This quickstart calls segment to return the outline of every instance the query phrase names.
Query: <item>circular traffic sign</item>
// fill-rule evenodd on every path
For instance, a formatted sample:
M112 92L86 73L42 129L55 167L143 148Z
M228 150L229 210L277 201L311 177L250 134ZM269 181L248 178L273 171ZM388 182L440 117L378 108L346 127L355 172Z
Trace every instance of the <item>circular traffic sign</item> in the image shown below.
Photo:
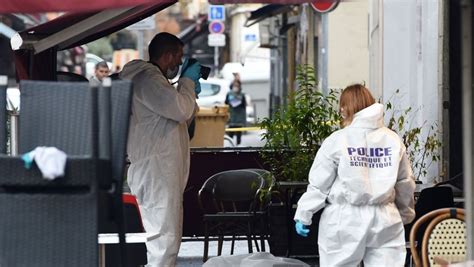
M333 11L338 5L340 1L341 0L314 0L314 1L310 3L314 10L321 13L325 13Z
M220 21L214 20L216 21L211 21L209 25L209 32L212 33L223 33L225 28L224 23Z

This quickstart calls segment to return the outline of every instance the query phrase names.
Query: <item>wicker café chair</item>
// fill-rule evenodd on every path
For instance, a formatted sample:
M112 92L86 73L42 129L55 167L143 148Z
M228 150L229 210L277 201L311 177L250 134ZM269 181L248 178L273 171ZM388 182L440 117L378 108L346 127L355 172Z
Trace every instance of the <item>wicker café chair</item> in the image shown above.
M97 233L109 230L109 225L116 227L110 231L116 232L119 228L121 240L124 240L121 189L125 159L125 153L132 92L130 82L114 82L109 89L91 90L88 83L68 82L21 81L20 86L22 107L19 128L19 152L25 153L40 145L57 147L68 154L65 176L51 181L44 180L36 167L27 171L18 157L0 156L0 214L9 214L0 218L0 228L6 230L0 232L0 266L96 266L99 259ZM122 257L121 262L125 261L127 257Z
M111 184L110 163L97 159L97 142L93 142L98 133L94 124L95 112L94 97L87 83L75 83L32 81L21 81L21 115L19 127L19 153L25 153L39 146L56 146L68 154L65 175L52 181L44 180L37 167L26 171L19 157L0 156L0 213L6 216L0 216L0 248L0 266L92 266L98 262L98 249L97 240L100 204L99 198L101 185L107 187Z
M456 208L443 208L431 212L425 215L416 221L410 233L410 248L416 266L433 266L446 265L450 263L461 262L465 260L466 256L466 225L464 219L464 210ZM418 250L416 246L415 237L420 226L426 224L428 225L424 233L421 248L421 258Z

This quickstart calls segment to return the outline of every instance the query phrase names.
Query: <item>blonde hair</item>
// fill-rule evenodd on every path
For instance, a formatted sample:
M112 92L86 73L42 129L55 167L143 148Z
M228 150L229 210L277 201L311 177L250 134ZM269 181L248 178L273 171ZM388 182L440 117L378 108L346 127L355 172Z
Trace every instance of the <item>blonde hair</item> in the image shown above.
M375 100L370 92L364 85L360 84L354 84L346 87L341 94L339 104L341 113L344 117L341 124L342 127L345 127L351 123L353 119L354 114L365 108L370 106L375 103Z

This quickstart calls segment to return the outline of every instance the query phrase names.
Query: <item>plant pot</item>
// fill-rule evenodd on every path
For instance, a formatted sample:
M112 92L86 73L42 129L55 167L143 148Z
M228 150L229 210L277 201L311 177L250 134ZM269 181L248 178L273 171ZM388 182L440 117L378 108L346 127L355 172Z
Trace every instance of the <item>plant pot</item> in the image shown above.
M268 212L270 228L269 243L271 253L276 256L293 257L318 257L318 247L317 243L319 219L322 211L316 213L313 217L313 224L309 227L310 232L308 237L302 237L297 234L294 227L294 223L293 219L296 209L292 208L288 213L285 203L270 204Z

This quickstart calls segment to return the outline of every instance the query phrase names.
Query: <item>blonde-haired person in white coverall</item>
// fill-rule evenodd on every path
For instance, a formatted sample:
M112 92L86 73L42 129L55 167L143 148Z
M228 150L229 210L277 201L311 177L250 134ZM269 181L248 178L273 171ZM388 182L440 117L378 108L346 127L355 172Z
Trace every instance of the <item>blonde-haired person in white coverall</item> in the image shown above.
M404 224L410 223L415 218L414 205L414 197L415 183L410 164L407 158L405 148L398 135L383 125L383 105L376 103L368 89L359 84L348 86L342 93L340 99L340 109L343 120L343 129L336 131L325 140L318 151L310 171L308 188L299 201L294 219L296 231L303 236L307 236L309 230L307 226L311 224L313 214L325 207L320 219L318 240L320 259L320 266L357 266L362 260L365 267L403 266L406 254L404 232Z
M149 46L149 53L150 61L134 60L125 65L120 75L121 79L131 79L133 84L133 92L132 109L128 145L128 154L131 164L128 170L128 176L127 180L132 193L136 196L140 208L145 231L160 234L157 239L147 243L148 257L148 266L175 266L182 235L182 209L183 193L187 182L190 162L189 139L187 128L187 123L193 116L197 106L195 99L200 90L199 78L200 74L200 65L196 63L187 67L185 73L181 74L177 88L170 84L169 79L175 78L182 62L183 50L183 42L173 35L168 33L159 33L154 37Z

